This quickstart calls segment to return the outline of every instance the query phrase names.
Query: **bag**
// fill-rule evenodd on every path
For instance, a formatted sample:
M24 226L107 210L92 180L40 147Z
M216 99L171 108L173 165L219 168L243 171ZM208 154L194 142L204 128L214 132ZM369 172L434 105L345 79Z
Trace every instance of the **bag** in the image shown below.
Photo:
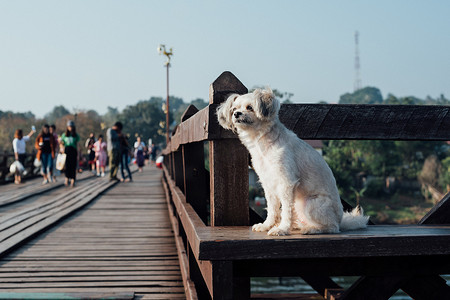
M18 161L15 161L11 164L10 169L10 173L17 174L21 175L24 171L24 168L22 164Z
M66 160L66 154L64 153L60 153L57 155L56 164L56 169L62 171L64 169Z
M41 160L37 159L36 157L33 163L33 164L36 168L40 168L42 164Z
M163 162L164 158L163 156L159 156L156 160L155 162L157 167L161 169L163 168Z

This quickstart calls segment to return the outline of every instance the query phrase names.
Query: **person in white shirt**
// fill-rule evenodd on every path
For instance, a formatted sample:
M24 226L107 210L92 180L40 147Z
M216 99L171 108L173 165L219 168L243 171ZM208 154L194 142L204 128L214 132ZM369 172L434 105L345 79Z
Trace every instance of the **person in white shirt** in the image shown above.
M22 129L17 129L15 132L13 143L14 154L15 156L15 160L20 162L23 166L25 164L26 154L26 142L28 142L29 141L31 136L36 132L32 129L28 135L24 136L23 137L23 133ZM15 176L15 184L20 184L22 180L21 175L22 174L16 173Z

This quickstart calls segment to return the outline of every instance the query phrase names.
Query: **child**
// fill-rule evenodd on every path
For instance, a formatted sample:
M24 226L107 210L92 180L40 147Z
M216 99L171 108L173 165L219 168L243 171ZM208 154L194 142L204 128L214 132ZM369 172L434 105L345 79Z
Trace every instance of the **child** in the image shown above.
M98 140L94 143L94 147L93 148L95 152L97 176L100 176L104 177L105 175L105 168L107 159L107 155L106 150L107 146L106 142L103 141L103 135L98 135ZM100 173L100 169L101 171L101 176Z

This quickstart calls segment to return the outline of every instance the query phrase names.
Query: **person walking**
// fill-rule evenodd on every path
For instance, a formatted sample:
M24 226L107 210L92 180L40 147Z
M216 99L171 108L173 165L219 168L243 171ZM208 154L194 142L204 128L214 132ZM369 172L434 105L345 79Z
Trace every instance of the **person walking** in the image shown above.
M32 129L28 135L24 136L23 135L23 130L18 128L15 132L14 137L15 137L12 143L13 145L15 160L20 162L24 167L25 165L26 153L26 142L30 141L31 136L36 132L33 125ZM16 171L15 176L15 184L19 184L22 182L22 178L20 173Z
M99 135L97 140L94 144L93 149L94 154L95 152L96 171L96 174L99 178L99 176L104 177L105 175L105 170L107 158L107 154L106 149L107 151L107 145L105 141L104 143L103 136L104 135Z
M93 151L94 143L96 142L94 133L90 133L90 134L89 138L85 141L85 148L87 149L88 159L88 164L90 169L94 174L96 173L95 168L96 170L95 154L96 154L94 150Z
M37 137L35 141L35 147L37 150L36 159L41 161L41 173L44 179L43 184L47 184L52 181L53 160L55 156L55 151L54 136L50 133L48 123L42 126L41 131Z
M57 133L56 132L56 127L53 123L51 126L50 124L49 130L50 134L52 134L54 140L55 150L54 148L55 156L58 152L59 154L59 138ZM55 166L56 162L54 158L53 163L53 168L51 171L52 181L55 182L57 181L55 171ZM59 169L58 171L57 170L59 176Z
M77 147L77 143L79 142L80 138L76 131L75 123L72 121L68 121L66 130L61 136L61 149L64 149L64 153L66 154L65 171L65 185L68 186L70 180L70 186L74 187L76 178L77 166L77 156L78 152Z
M156 160L156 157L158 153L159 149L158 145L157 147L153 142L151 145L150 155L151 157L151 162L154 164Z
M130 149L127 135L126 135L122 133L120 136L121 146L121 156L120 165L121 169L122 181L132 181L132 177L131 172L129 166L129 155ZM124 169L126 170L128 175L128 180L125 174Z
M134 145L135 151L136 162L138 166L139 172L141 172L143 171L144 161L144 150L145 146L144 142L142 142L140 137L138 136L136 141Z
M109 181L118 180L117 176L118 170L120 162L120 136L123 126L121 122L116 122L112 127L107 130L107 147L109 159L109 166L110 170Z

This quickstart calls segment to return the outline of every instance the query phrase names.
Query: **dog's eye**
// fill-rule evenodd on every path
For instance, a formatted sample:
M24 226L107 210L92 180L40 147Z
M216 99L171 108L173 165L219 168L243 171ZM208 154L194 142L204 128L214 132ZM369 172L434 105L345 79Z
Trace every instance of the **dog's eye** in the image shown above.
M250 105L249 105L245 108L249 111L253 111L253 107Z

